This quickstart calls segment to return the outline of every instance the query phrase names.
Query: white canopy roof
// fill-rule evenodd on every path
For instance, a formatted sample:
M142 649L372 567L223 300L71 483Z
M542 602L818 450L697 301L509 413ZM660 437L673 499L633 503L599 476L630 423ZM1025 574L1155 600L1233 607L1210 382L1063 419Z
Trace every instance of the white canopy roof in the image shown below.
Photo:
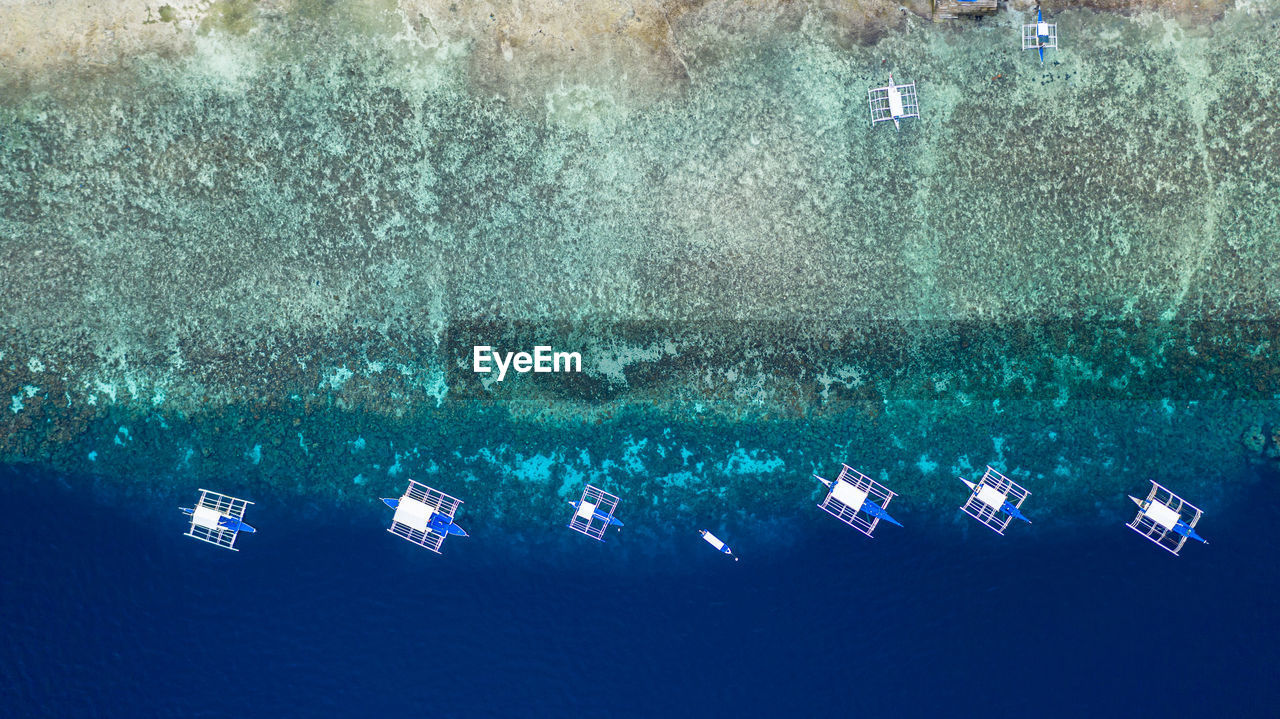
M837 481L833 488L832 495L838 501L856 511L860 509L868 496L868 492L857 487L847 482Z
M983 485L978 489L977 498L980 501L996 510L1000 510L1003 504L1006 500L1007 495L987 485Z
M1157 524L1167 530L1173 529L1177 522L1181 520L1178 512L1159 502L1152 500L1144 511L1144 514Z
M890 108L890 113L892 117L901 117L904 113L903 100L902 95L897 86L888 86L888 97Z
M703 536L704 540L706 541L718 550L722 550L726 544L709 531L704 531Z
M585 501L581 501L575 515L590 521L598 505Z
M393 521L407 526L414 530L426 532L431 514L434 510L429 506L415 499L403 496L398 503Z
M194 525L210 529L216 530L220 529L219 525L219 521L224 515L209 507L203 506L197 506L194 510L192 517Z

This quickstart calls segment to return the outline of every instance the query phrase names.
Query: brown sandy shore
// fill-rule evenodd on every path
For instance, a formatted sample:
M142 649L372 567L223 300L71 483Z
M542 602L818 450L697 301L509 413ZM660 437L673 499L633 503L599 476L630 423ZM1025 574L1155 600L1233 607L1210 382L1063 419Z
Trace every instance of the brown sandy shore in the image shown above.
M637 80L678 77L684 69L680 36L692 30L718 27L727 32L757 31L776 23L791 27L809 17L820 17L844 43L872 43L904 22L908 13L929 18L930 0L354 0L344 4L344 13L372 24L399 23L424 36L434 34L475 40L472 61L497 82L517 84L536 74L572 75L604 64ZM327 12L317 0L5 0L0 5L0 86L48 72L109 68L141 54L175 55L191 50L195 36L215 29L241 35L285 12ZM1052 11L1084 7L1126 13L1157 11L1170 14L1188 25L1204 24L1220 16L1235 0L1070 0L1051 3ZM1033 0L1009 0L1006 7L1021 12L1035 6Z

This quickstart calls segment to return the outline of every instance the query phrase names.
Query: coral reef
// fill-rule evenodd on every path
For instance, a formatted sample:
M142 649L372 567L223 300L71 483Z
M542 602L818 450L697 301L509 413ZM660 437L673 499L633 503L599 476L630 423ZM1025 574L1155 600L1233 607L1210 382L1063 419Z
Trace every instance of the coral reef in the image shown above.
M950 505L949 476L996 460L1077 518L1097 515L1098 503L1177 463L1187 482L1215 482L1214 467L1267 452L1239 439L1274 415L1280 380L1276 365L1280 159L1271 7L1242 6L1201 29L1164 16L1065 11L1056 16L1072 40L1043 67L1016 49L1017 18L938 26L914 14L801 3L638 4L619 31L613 5L577 3L563 19L534 4L434 5L231 2L157 7L152 23L179 38L164 51L133 49L88 72L76 50L41 74L6 58L0 108L0 388L10 400L0 419L0 458L167 485L230 475L288 490L360 498L395 485L402 471L476 481L475 492L498 507L543 506L563 484L598 475L683 512L733 504L764 513L807 501L808 472L845 460L886 477L921 507ZM514 349L544 343L584 352L583 374L485 384L466 370L469 347L482 343ZM867 127L865 89L891 72L918 81L924 115L901 130ZM563 24L557 40L526 37L526 24Z

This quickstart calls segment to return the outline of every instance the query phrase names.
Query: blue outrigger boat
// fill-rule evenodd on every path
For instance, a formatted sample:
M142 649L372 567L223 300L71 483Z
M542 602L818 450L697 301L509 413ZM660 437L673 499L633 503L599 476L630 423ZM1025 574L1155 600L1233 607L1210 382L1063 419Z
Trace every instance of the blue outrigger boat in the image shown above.
M1035 50L1041 59L1041 64L1044 65L1044 50L1057 50L1057 24L1044 22L1044 15L1037 4L1036 9L1036 22L1024 24L1023 29L1023 50Z
M1031 520L1021 512L1021 507L1031 493L1008 477L988 465L983 475L977 483L963 478L959 478L971 492L960 509L1002 536L1014 519L1030 524Z
M256 533L256 529L250 525L234 517L228 516L220 516L217 520L218 526L223 529L234 532ZM180 508L185 515L194 515L196 509L192 508Z
M607 526L612 526L620 528L624 526L623 522L609 512L597 508L592 511L593 518L605 522ZM576 511L580 506L580 501L570 501L568 502Z
M597 541L604 542L604 535L611 526L619 530L625 525L613 515L620 501L618 497L588 483L584 487L582 493L577 501L566 501L574 508L574 512L566 526Z
M1014 518L1030 524L1032 522L1021 513L1019 508L1009 501L1005 500L1001 502L1000 511ZM963 483L973 492L978 491L978 485L966 479L960 478Z
M453 519L447 515L439 512L432 512L427 524L427 529L432 530L442 535L452 535L464 537L470 536L463 529L453 522ZM400 500L392 498L381 498L382 502L392 509L398 509Z
M1021 41L1022 50L1036 49L1041 63L1043 64L1045 56L1045 49L1058 49L1057 24L1045 22L1040 6L1037 5L1036 22L1022 25Z
M1197 533L1194 528L1182 519L1178 519L1174 525L1169 530L1183 537L1203 543L1208 544L1207 540ZM1145 513L1150 511L1154 514L1158 509L1151 500L1141 500L1129 494L1129 498Z
M889 514L883 507L875 502L872 497L869 496L863 500L859 509L865 513L880 520L883 520L897 526L902 527L903 525ZM820 482L829 489L834 489L836 485L835 481L815 476Z
M242 520L248 508L253 502L210 490L200 489L199 497L193 508L180 507L181 511L190 518L190 525L185 535L232 551L239 551L234 545L239 533L255 533L256 529Z

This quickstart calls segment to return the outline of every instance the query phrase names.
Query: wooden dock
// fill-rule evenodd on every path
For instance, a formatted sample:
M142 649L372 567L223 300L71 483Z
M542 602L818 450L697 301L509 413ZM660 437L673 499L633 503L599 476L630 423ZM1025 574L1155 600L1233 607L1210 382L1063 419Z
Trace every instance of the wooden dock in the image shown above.
M997 10L997 0L973 0L969 1L953 0L933 0L933 17L935 21L994 14Z

